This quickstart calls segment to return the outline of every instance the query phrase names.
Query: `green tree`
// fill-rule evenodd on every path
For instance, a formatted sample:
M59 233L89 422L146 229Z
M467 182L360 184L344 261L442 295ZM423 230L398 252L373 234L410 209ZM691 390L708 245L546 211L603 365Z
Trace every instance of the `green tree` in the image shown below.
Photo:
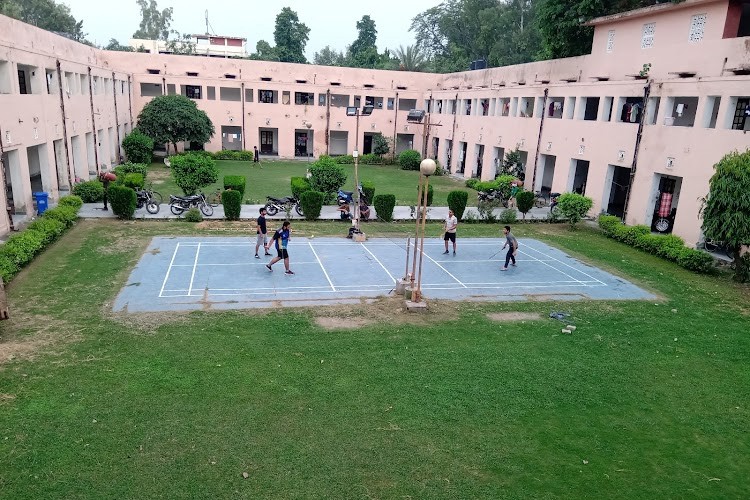
M525 174L521 156L519 149L516 147L515 149L507 152L502 162L501 171L497 175L505 175L524 180Z
M709 191L702 211L704 236L712 240L724 242L734 255L735 273L735 279L742 282L748 281L750 272L750 255L739 256L742 246L750 244L750 149L743 153L733 152L726 155L714 166L715 173L710 180Z
M425 69L427 61L424 55L416 45L410 45L405 48L402 46L395 50L395 55L399 62L399 69L403 71L411 71L415 72L422 71Z
M172 29L172 38L168 40L166 45L167 51L174 54L189 55L194 55L196 52L196 45L192 40L191 34L182 34Z
M313 64L317 65L332 66L346 66L346 59L344 54L333 49L327 45L321 51L314 53Z
M310 185L312 190L325 193L326 197L326 201L332 201L337 190L341 188L346 181L346 174L343 167L335 162L330 156L322 155L310 168Z
M171 157L170 168L175 182L183 191L187 195L195 194L199 190L216 182L219 176L219 172L215 160L203 154L191 153Z
M388 140L385 136L381 134L376 134L373 140L373 153L379 156L382 162L382 157L390 152L390 144Z
M255 53L251 54L249 58L254 60L273 61L279 61L279 57L275 48L270 45L269 43L264 40L259 40L256 44L256 49Z
M123 139L122 144L126 157L129 162L147 164L151 163L154 146L154 141L149 137L138 130L139 129L135 129Z
M304 52L309 36L310 29L305 24L300 22L297 13L293 11L288 7L284 7L281 12L277 15L275 24L274 37L276 45L275 50L281 62L303 63L307 62Z
M85 37L83 30L83 21L77 21L72 15L67 5L57 3L52 0L0 0L0 14L11 17L45 30L64 34L78 41L84 41Z
M376 45L377 36L377 32L374 20L368 15L364 15L361 20L356 23L358 34L357 39L353 42L349 48L349 52L350 66L362 68L375 68L379 64L380 60Z
M138 117L137 128L144 134L150 137L158 144L173 144L176 152L177 148L177 142L186 141L201 143L208 142L214 134L214 126L204 111L198 109L194 101L181 95L157 96L145 105Z
M593 203L592 199L576 193L563 193L558 199L557 209L564 217L568 219L571 228L575 228L576 224L587 214L592 207Z
M135 49L132 47L120 44L118 40L111 38L108 44L102 47L104 50L117 51L131 52L135 52Z
M133 38L139 39L158 40L169 40L170 28L172 22L173 8L169 7L159 11L155 0L136 0L137 5L140 7L142 19L138 30L133 34Z

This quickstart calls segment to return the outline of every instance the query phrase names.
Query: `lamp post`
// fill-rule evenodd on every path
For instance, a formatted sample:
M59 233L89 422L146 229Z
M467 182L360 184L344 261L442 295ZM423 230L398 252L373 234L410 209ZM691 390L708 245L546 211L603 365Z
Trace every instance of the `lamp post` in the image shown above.
M429 176L433 175L436 169L436 164L434 160L427 158L420 163L420 186L422 185L422 181L421 177L424 177L424 187L422 190L422 195L419 201L419 207L421 218L421 226L418 221L418 229L417 234L419 246L419 266L417 270L417 279L416 288L412 287L412 302L417 304L421 302L421 288L422 272L426 219L428 191L429 189ZM417 243L415 240L415 256L417 251ZM412 272L412 284L414 274Z
M311 141L310 138L310 132L312 127L312 123L308 121L304 124L308 131L306 143L306 151L307 161L309 164L311 153L310 155L309 145Z
M359 218L360 214L359 209L359 192L358 169L358 163L359 153L358 149L359 129L359 116L369 116L373 113L374 105L365 105L361 110L356 106L346 107L346 116L356 116L355 137L355 147L353 151L355 184L354 191L354 226L357 231L359 230Z

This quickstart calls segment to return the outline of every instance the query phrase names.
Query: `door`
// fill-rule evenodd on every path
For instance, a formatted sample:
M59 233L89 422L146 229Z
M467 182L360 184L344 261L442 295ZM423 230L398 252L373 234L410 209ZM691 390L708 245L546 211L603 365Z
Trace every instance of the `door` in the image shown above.
M373 135L371 134L364 134L363 154L371 154L372 152L373 140Z
M656 231L662 233L671 233L674 222L674 218L676 210L673 206L676 184L676 180L668 177L661 177L659 185L659 192L654 209L654 215L652 221L652 231Z
M273 154L273 131L260 131L260 154Z
M295 156L307 156L307 131L303 132L295 132Z

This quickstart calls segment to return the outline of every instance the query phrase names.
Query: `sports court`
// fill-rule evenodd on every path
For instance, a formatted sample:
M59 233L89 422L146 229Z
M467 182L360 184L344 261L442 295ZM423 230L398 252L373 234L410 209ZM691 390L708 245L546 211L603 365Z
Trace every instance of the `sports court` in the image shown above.
M285 275L281 260L270 273L265 266L271 257L254 258L255 237L156 237L151 242L115 301L114 311L141 312L259 308L282 306L309 306L352 303L393 293L396 279L403 277L406 267L406 239L373 238L361 244L342 238L314 238L292 237L289 246L291 268L296 275ZM502 301L608 299L651 299L651 294L618 277L580 262L561 251L536 240L519 239L518 266L501 273L505 251L497 253L505 239L459 239L457 256L443 254L444 246L442 239L425 240L422 288L425 299Z

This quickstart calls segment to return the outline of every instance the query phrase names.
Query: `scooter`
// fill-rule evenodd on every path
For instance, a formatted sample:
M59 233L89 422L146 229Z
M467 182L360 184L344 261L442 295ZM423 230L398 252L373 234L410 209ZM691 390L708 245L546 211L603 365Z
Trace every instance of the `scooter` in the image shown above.
M267 196L267 202L265 206L268 215L272 216L276 215L280 211L286 211L288 205L292 205L297 214L301 216L305 215L298 199L294 196L287 196L282 198L278 198Z
M180 196L170 195L170 209L174 215L179 215L193 207L199 208L202 214L208 217L212 215L214 211L212 206L207 201L203 193L187 196Z

